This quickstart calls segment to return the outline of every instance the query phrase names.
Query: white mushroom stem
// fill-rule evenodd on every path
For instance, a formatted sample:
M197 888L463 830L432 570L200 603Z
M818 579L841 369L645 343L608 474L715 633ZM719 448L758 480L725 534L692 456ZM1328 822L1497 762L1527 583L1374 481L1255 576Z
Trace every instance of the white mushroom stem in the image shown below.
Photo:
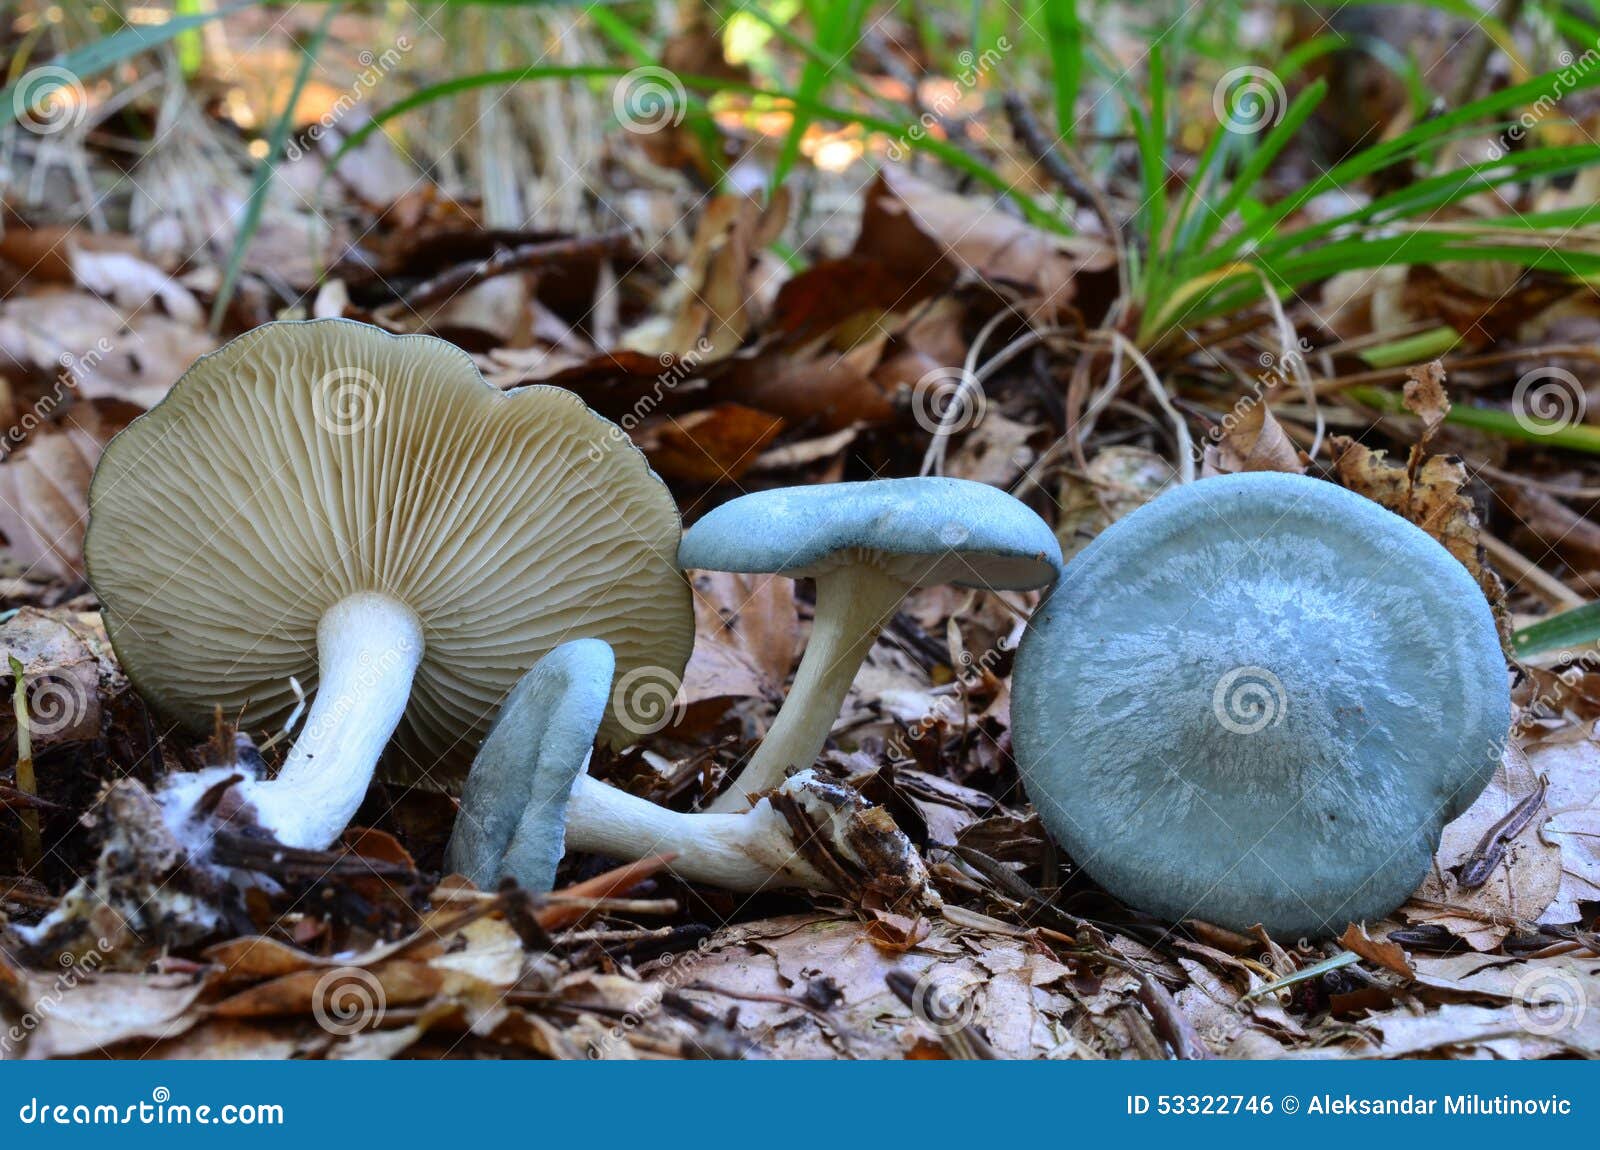
M583 774L575 783L567 811L565 836L567 848L630 860L670 853L677 855L669 868L684 879L738 891L753 891L768 887L798 887L822 891L833 891L835 886L809 864L797 851L785 818L764 798L751 810L736 814L685 814L664 808Z
M873 566L851 565L817 575L814 625L794 683L770 730L732 785L709 806L712 812L738 811L748 808L752 796L780 785L791 767L808 768L816 762L864 658L911 588L904 580Z
M385 594L368 592L349 596L328 609L318 626L319 685L302 733L275 780L242 782L236 790L256 809L259 823L286 845L310 849L326 849L349 824L367 792L381 754L407 707L414 675L422 657L424 644L421 622L410 608Z

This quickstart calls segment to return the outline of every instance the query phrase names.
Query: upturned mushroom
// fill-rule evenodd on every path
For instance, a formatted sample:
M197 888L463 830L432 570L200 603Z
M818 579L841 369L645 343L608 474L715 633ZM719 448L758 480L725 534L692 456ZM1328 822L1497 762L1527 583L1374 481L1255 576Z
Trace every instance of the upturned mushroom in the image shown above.
M1061 561L1060 546L1049 526L1023 503L997 488L967 480L924 477L777 489L744 496L714 509L685 532L678 559L685 568L809 577L816 581L815 622L790 692L772 726L744 769L709 809L720 811L744 809L754 796L779 784L790 767L808 768L820 754L850 686L872 645L910 590L936 584L1016 590L1045 586L1057 576Z
M532 891L551 890L557 865L567 848L629 860L671 853L670 870L686 879L741 892L786 886L833 892L872 882L918 898L929 891L920 858L883 812L864 803L854 792L806 772L789 779L779 793L738 814L685 814L664 808L592 778L585 771L613 678L614 654L604 641L585 639L565 643L543 658L513 689L478 754L463 789L461 809L446 855L447 866L489 889L508 876ZM796 826L806 827L806 836L797 845Z
M1174 921L1195 917L1243 931L1259 923L1279 936L1323 936L1395 909L1425 877L1443 825L1466 809L1492 776L1511 722L1508 678L1492 612L1468 571L1426 532L1368 500L1323 480L1263 472L1208 479L1170 491L1107 529L1070 565L1022 640L1013 676L1013 738L1019 771L1047 829L1100 884L1132 905Z
M632 448L590 453L612 427L571 393L544 386L502 393L484 382L467 354L442 341L338 320L267 324L197 361L160 404L111 441L94 477L85 554L121 666L152 705L199 731L208 728L217 709L245 726L280 725L296 706L296 682L316 691L305 725L275 780L245 780L231 797L288 846L325 848L353 817L393 734L387 772L402 782L452 789L505 693L540 656L574 635L603 638L615 648L623 675L676 683L693 641L688 587L674 561L680 522L671 496ZM614 710L602 724L610 738L627 733L629 717Z

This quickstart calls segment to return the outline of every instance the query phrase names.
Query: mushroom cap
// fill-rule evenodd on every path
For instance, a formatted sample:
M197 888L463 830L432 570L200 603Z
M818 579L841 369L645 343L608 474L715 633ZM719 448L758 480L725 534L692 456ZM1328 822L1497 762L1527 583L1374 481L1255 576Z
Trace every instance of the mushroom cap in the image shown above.
M194 363L163 401L110 442L92 482L86 560L119 660L140 690L158 709L202 732L210 727L215 709L248 726L280 723L295 704L291 675L309 692L317 683L317 623L332 604L363 590L387 593L413 609L423 626L424 654L385 765L390 778L452 789L507 691L537 659L566 639L595 636L614 646L620 673L678 681L694 640L690 590L674 561L681 525L672 497L620 430L560 388L530 387L507 393L487 385L466 353L432 336L394 336L368 324L330 320L264 324ZM616 739L639 727L613 712L602 733Z
M1041 586L1056 578L1062 560L1059 543L1050 527L1027 506L1001 489L971 481L936 476L783 488L749 494L715 508L685 532L678 554L681 567L813 577L843 566L865 563L887 570L915 587L948 583L999 589L1027 589Z
M1172 490L1110 527L1074 561L1030 625L1018 652L1013 681L1014 741L1020 772L1048 830L1093 877L1124 901L1174 921L1195 917L1243 930L1257 923L1285 936L1337 934L1348 921L1380 917L1404 901L1426 874L1443 825L1470 805L1492 775L1508 735L1510 706L1506 668L1491 610L1467 570L1425 532L1375 503L1325 481L1292 475L1257 473L1207 479Z
M565 848L566 812L576 778L582 773L607 706L615 664L612 649L602 640L582 639L562 644L539 661L511 690L478 753L463 786L461 808L447 853L447 865L487 891L508 875L529 891L549 891Z

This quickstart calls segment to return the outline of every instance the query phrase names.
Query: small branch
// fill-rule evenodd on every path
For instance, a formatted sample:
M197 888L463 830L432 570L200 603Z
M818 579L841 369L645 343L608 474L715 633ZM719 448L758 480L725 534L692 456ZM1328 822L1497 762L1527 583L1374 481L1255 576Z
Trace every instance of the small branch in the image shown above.
M626 229L617 229L594 236L527 244L500 250L483 260L455 267L430 280L425 281L406 296L380 310L385 314L405 309L418 312L427 307L447 301L462 292L481 283L513 271L594 260L608 256L622 255L632 247L632 233Z

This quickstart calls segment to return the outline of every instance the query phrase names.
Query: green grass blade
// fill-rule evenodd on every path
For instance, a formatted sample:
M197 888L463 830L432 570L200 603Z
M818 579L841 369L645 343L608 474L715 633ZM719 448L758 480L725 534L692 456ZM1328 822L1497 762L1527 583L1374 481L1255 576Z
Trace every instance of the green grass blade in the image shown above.
M1518 655L1531 656L1555 650L1569 650L1588 646L1600 641L1600 602L1593 602L1546 618L1514 633L1512 639L1513 647Z
M259 227L267 193L292 128L295 109L339 7L336 2L328 4L308 43L304 46L295 78L283 110L273 126L268 142L268 149L256 166L252 186L210 317L212 331L219 330L242 269L244 258Z

